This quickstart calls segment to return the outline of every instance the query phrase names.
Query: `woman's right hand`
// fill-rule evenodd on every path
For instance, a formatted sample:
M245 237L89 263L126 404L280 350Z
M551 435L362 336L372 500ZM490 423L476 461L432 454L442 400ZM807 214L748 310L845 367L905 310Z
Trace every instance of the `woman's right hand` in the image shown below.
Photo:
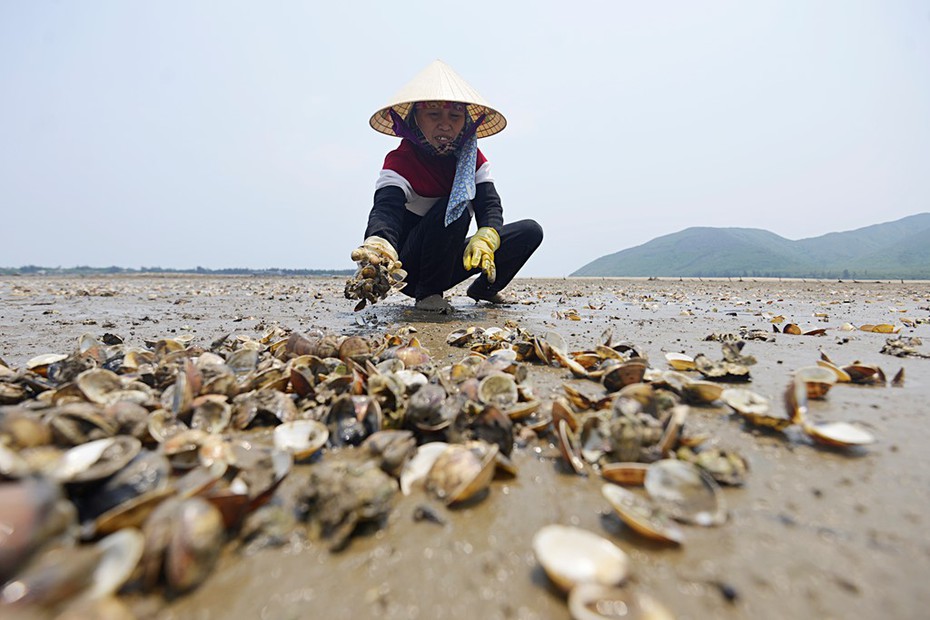
M353 261L361 263L379 264L383 261L400 263L396 251L390 243L384 238L377 236L371 236L366 238L362 245L352 251L351 257ZM395 266L400 268L400 264Z

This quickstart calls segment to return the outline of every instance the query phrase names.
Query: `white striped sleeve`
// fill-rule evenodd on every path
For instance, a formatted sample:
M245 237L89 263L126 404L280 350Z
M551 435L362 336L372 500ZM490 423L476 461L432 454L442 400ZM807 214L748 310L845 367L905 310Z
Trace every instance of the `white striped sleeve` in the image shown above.
M411 185L403 176L392 170L386 169L382 169L376 182L375 191L384 187L393 186L399 187L404 191L406 199L409 202L414 194Z
M486 161L477 169L475 177L475 183L477 184L485 182L493 182L494 180L491 175L490 168L490 162Z

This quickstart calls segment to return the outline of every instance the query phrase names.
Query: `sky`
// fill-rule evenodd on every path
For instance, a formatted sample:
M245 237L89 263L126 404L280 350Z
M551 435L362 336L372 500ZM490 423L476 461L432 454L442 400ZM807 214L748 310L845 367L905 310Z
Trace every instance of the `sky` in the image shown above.
M507 222L532 217L545 229L545 239L520 276L564 276L597 258L694 226L763 228L792 240L850 230L930 210L930 0L844 0L499 2L495 3L164 0L158 2L7 0L0 2L0 267L44 266L352 269L349 254L362 240L378 171L398 140L370 129L367 119L409 80L437 57L448 64L509 120L504 132L478 142L491 165Z

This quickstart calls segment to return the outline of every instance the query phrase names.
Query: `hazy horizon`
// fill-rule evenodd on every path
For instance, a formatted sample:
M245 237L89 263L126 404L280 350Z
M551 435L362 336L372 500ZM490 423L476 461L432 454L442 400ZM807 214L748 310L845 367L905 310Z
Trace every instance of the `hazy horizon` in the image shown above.
M930 5L925 1L726 2L649 4L608 2L501 4L481 17L431 3L407 2L403 11L376 1L319 6L291 0L265 5L234 1L136 3L38 0L0 4L0 205L3 215L0 267L58 266L291 269L350 269L349 253L361 240L383 156L399 142L370 130L367 120L402 85L437 57L445 61L507 117L506 131L478 143L491 163L507 221L532 217L545 228L546 239L520 275L562 277L593 260L693 226L757 228L794 240L847 231L930 211L930 70Z

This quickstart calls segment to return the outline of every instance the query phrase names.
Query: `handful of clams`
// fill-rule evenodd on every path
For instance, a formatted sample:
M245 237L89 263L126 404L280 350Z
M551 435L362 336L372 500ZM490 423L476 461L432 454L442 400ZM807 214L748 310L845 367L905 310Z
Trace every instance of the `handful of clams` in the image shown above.
M403 288L406 284L405 280L407 273L403 269L395 250L388 241L380 237L373 236L366 239L363 244L352 252L351 257L359 266L352 278L347 280L344 293L346 298L360 300L353 310L361 311L369 302L374 303Z

